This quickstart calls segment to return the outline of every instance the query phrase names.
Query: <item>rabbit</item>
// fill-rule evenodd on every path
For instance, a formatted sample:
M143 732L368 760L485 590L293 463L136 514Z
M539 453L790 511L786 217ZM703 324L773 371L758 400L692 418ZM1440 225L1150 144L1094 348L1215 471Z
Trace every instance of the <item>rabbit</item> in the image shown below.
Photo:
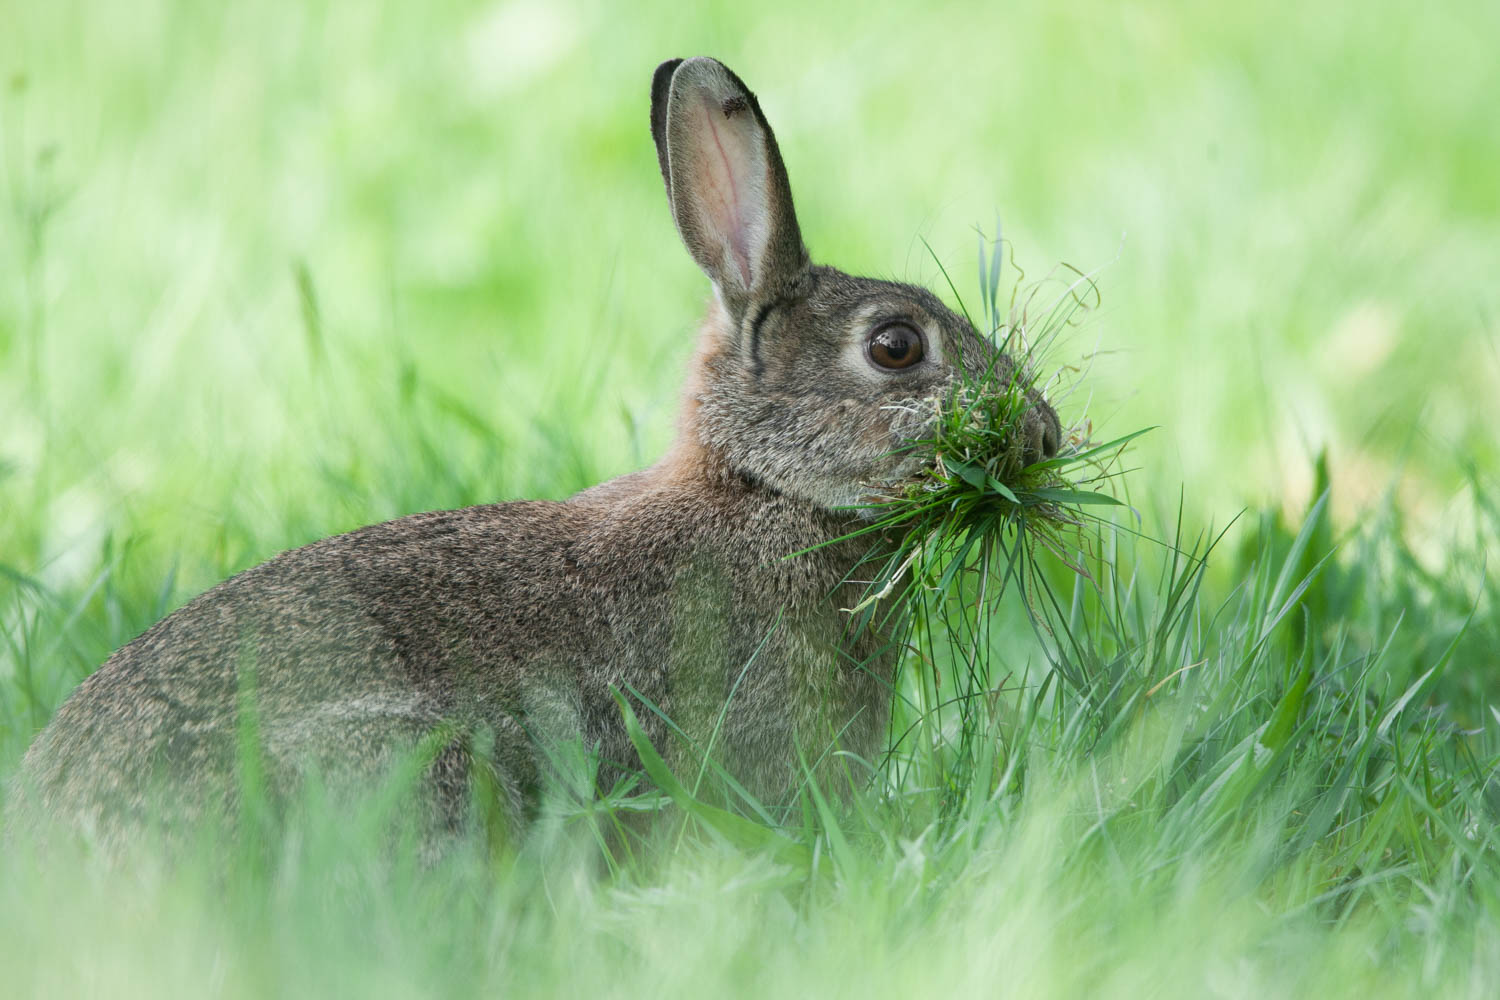
M656 464L555 502L521 501L407 516L293 549L211 588L117 651L69 697L27 751L18 778L38 813L101 837L123 836L162 813L180 820L236 814L247 731L265 789L285 798L314 772L331 788L366 789L438 732L440 744L420 774L420 810L446 829L472 818L476 781L494 790L506 829L522 834L538 812L556 745L570 741L619 770L640 766L614 693L656 706L638 713L645 732L673 765L690 753L661 716L701 749L707 746L747 791L768 804L787 801L814 761L879 760L888 726L899 626L856 625L860 564L884 543L878 532L846 537L870 520L859 505L933 461L905 447L932 425L935 401L962 373L1015 364L926 289L813 265L802 239L781 154L756 96L720 61L700 58L663 62L651 80L650 127L677 232L714 289L683 391L675 441ZM1056 453L1062 431L1054 409L1033 389L1021 433L1033 459Z

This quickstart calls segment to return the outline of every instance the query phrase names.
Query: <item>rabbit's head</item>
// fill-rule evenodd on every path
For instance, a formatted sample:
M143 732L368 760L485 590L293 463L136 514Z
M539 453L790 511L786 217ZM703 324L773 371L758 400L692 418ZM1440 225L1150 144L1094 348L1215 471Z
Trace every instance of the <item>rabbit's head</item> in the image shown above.
M857 277L811 263L801 238L785 167L757 99L734 73L714 59L699 58L662 63L652 84L651 127L674 218L688 251L713 282L716 292L688 387L679 447L709 454L737 474L790 496L830 509L860 504L884 486L908 478L934 458L905 447L930 432L937 402L965 373L976 378L997 366L1004 375L1015 365L928 290L906 284ZM1055 412L1035 391L1021 429L1025 454L1037 458L1054 454L1062 432Z

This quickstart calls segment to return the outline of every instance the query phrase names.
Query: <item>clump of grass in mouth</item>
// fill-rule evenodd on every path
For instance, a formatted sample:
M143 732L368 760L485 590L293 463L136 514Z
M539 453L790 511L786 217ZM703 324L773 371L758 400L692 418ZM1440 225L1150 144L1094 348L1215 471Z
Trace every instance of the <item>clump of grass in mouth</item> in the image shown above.
M1108 477L1107 462L1142 431L1098 445L1090 440L1087 423L1070 428L1054 457L1027 462L1023 424L1031 405L1024 376L1003 379L992 371L984 378L953 387L945 399L935 401L936 418L931 435L911 442L911 449L934 457L913 480L906 482L868 508L876 517L869 529L900 538L889 572L880 575L873 598L889 593L889 587L925 554L937 559L949 554L937 586L943 590L974 544L1014 529L1063 557L1059 533L1083 526L1081 507L1122 505L1113 495L1086 488Z
M994 551L1011 553L1014 545L1039 544L1081 573L1083 569L1069 561L1063 535L1084 527L1089 507L1123 505L1114 495L1099 491L1125 446L1148 428L1100 444L1092 440L1092 423L1081 417L1065 430L1056 455L1039 459L1027 452L1025 426L1037 383L1037 352L1098 305L1098 292L1091 276L1066 267L1073 278L1049 302L1045 296L1057 283L1052 277L1028 284L1019 269L1008 300L1001 301L1001 242L997 235L988 258L981 238L979 266L984 328L998 353L978 378L966 372L941 398L927 401L935 415L928 434L911 442L904 451L932 457L914 478L887 488L865 509L869 522L843 538L878 533L894 541L855 612L868 611L907 582L947 594L965 567L988 571ZM954 288L966 318L973 322Z

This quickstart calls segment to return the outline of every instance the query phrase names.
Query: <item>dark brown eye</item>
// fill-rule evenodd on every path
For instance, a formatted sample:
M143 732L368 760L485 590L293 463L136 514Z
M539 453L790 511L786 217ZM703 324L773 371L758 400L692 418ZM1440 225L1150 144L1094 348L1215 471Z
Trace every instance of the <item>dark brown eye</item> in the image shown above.
M921 335L916 329L904 323L892 323L880 327L871 334L867 342L867 348L870 359L878 366L886 369L897 370L908 368L920 361L924 355L924 347Z

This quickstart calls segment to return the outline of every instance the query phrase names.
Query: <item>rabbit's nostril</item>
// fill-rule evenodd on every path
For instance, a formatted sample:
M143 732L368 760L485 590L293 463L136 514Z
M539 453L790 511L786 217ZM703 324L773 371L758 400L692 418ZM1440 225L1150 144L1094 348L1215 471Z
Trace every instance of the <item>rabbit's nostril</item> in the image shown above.
M1043 458L1049 458L1055 457L1060 447L1060 429L1058 423L1054 420L1047 420L1043 431L1042 446Z
M1033 407L1029 415L1035 436L1031 439L1040 454L1039 461L1055 457L1061 445L1061 425L1056 413L1048 403L1038 395L1033 401Z

